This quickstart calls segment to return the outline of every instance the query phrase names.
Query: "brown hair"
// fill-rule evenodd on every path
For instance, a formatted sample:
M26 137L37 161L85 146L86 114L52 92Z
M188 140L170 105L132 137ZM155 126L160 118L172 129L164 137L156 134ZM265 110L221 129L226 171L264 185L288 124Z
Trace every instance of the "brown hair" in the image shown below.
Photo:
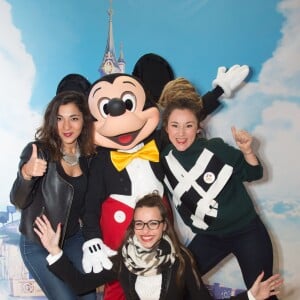
M146 195L137 202L135 209L143 207L156 207L160 210L161 217L164 221L166 225L166 229L165 233L169 236L173 244L175 250L176 256L179 260L179 264L178 271L176 275L176 281L177 285L182 286L183 282L181 281L186 265L185 260L182 252L184 252L186 256L190 259L194 275L200 287L199 279L198 275L195 261L192 255L187 248L182 245L179 240L172 224L169 218L169 212L161 197L155 190L154 192ZM134 236L134 222L133 219L128 228L125 236L124 243L128 240L128 238ZM120 249L122 249L122 245Z
M36 131L35 137L37 141L41 141L45 149L49 150L51 159L56 161L61 159L62 155L61 150L62 143L60 138L58 134L57 125L57 116L60 105L65 105L70 103L74 103L79 109L83 116L83 126L82 131L78 138L78 144L80 148L81 155L87 156L95 152L95 147L93 143L93 119L90 113L86 96L81 93L73 91L66 91L57 94L51 101L48 105L45 112L42 126Z

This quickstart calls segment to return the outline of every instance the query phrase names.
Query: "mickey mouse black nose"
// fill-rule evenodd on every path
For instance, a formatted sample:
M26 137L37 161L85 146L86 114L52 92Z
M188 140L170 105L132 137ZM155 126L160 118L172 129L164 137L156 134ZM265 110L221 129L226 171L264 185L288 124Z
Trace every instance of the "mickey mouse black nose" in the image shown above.
M107 112L112 116L119 116L125 113L126 109L125 103L120 99L118 98L114 98L110 100L107 105Z

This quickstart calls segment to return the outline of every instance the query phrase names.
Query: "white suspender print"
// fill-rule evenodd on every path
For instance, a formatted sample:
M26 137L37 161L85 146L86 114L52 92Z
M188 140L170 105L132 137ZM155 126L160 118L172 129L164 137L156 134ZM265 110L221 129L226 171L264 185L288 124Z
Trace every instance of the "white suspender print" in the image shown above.
M212 172L205 172L208 164L214 156L212 152L206 149L205 148L198 158L195 164L189 172L185 170L175 157L171 150L166 157L167 164L175 178L177 179L177 184L173 190L170 183L165 177L165 182L172 194L172 198L176 207L180 206L182 203L181 198L183 194L187 192L192 188L199 194L196 210L192 212L190 217L194 226L201 229L207 229L208 225L204 221L205 216L217 217L218 209L218 202L215 201L216 196L219 194L231 176L233 168L229 165L223 164L221 169L219 171L217 175ZM203 175L204 182L210 185L206 192L197 182L197 179Z

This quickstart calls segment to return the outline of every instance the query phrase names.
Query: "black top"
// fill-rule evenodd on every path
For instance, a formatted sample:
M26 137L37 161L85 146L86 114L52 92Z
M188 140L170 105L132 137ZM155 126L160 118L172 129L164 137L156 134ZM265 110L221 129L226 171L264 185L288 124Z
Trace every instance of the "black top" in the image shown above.
M80 176L73 177L66 174L61 164L62 163L57 163L57 170L59 175L70 184L73 188L73 199L69 214L67 227L66 232L66 238L71 236L78 232L80 226L79 219L83 216L84 210L85 200L85 196L87 188L87 174L83 172Z

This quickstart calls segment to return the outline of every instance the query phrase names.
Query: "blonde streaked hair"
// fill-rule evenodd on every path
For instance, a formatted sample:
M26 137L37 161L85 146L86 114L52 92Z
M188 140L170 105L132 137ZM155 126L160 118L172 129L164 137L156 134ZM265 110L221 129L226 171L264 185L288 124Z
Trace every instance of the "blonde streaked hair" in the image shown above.
M202 101L202 99L200 95L197 91L195 87L191 82L186 79L182 77L179 77L175 79L168 82L165 86L158 101L158 104L160 108L164 109L171 101L186 98L184 99L189 99L201 104L201 108L203 106Z

